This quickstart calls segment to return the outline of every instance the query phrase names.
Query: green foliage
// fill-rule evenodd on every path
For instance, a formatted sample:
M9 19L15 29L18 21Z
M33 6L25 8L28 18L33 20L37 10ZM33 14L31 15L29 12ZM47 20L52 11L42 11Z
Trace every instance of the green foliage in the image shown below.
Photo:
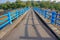
M58 3L46 1L45 2L43 1L40 2L36 1L32 2L34 1L21 2L23 1L17 1L13 3L10 3L9 1L4 4L0 4L0 9L5 9L3 10L12 9L25 7L32 7L30 6L34 7L38 7L45 8L56 9L58 12L60 9L60 3Z
M45 2L41 1L43 2L40 2L40 7L43 8L47 8L54 9L59 11L60 9L60 3L52 2L47 1Z
M2 4L1 7L3 9L8 9L7 5L6 4Z
M26 3L18 1L17 1L13 3L7 2L5 4L1 4L0 7L0 9L8 10L9 9L13 9L23 7L27 6L26 5Z

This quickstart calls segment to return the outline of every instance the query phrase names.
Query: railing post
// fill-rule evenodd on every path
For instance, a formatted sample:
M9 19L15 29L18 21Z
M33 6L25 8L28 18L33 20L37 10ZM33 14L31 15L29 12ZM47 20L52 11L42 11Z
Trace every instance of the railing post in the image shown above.
M21 10L21 16L23 14L23 10Z
M23 9L23 14L25 10L26 9Z
M11 25L12 23L12 21L11 16L9 11L8 14L8 20Z
M42 9L42 16L44 12Z
M60 25L60 17L59 19L60 15L59 12L56 17L56 25Z
M56 24L56 12L54 11L52 11L51 23L52 24Z
M44 18L46 18L47 14L47 10L45 10L44 13Z
M18 10L16 10L16 17L17 19L19 15L18 14Z
M22 10L18 11L21 13L19 14L21 17L22 11Z

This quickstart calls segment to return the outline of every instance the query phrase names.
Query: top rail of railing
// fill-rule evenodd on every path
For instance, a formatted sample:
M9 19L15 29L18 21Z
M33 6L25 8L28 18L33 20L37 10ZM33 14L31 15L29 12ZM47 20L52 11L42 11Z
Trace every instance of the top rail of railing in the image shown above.
M40 8L34 7L33 9L39 13L40 14L44 16L44 18L45 18L49 20L50 20L51 25L52 24L56 24L54 25L60 26L60 13L58 13L55 11L48 12L50 11L46 9L44 10Z
M30 7L25 7L25 8L18 10L17 10L14 12L12 12L8 11L8 13L0 16L0 30L6 26L8 24L12 24L13 20L24 14L29 8Z

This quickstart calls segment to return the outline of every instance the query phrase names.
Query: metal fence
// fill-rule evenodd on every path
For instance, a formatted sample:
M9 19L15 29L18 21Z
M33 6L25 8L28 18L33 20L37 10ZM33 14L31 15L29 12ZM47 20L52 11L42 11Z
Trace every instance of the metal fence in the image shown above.
M8 24L12 24L13 20L14 20L25 13L29 8L27 7L24 8L20 10L16 10L15 12L10 12L10 11L6 14L0 16L0 30L6 26Z
M55 12L57 11L51 11L51 12L50 14L48 10L44 10L36 7L34 8L32 8L40 14L44 16L44 18L50 20L51 25L52 24L56 24L54 25L60 26L60 12L59 14Z

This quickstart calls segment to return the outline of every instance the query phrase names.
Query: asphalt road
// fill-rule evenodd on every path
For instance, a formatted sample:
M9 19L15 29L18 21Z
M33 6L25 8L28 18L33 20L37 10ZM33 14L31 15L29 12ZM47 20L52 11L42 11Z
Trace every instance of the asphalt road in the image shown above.
M39 21L39 20L36 16L32 9L28 12L28 13L24 20L18 24L18 26L13 30L11 30L13 31L9 33L9 34L2 38L2 40L57 40L55 36L50 32L51 31L47 29L41 21Z

